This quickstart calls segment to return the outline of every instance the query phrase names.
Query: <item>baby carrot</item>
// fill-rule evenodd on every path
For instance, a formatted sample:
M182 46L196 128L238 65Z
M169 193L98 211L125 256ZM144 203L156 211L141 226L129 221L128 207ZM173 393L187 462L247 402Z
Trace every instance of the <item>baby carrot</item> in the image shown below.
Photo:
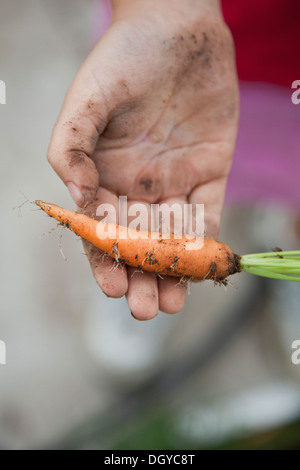
M163 234L137 231L132 229L98 221L83 214L64 209L56 205L38 200L34 202L50 216L73 231L77 235L90 242L118 262L163 276L170 276L198 280L213 279L217 281L222 281L230 275L241 271L240 264L240 256L235 254L226 244L209 239L191 239L183 234L179 240L171 233L167 239Z

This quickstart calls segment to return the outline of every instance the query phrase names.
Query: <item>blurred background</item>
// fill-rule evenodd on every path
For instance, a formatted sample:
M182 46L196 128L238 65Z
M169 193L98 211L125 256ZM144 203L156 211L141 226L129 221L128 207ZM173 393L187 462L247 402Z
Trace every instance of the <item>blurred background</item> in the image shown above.
M0 449L68 448L73 449L193 449L216 448L300 448L300 367L291 363L291 343L300 337L300 292L298 283L268 280L244 274L233 277L227 287L214 287L212 282L192 285L184 310L176 316L161 314L149 323L139 323L131 317L124 299L111 300L102 295L92 276L80 242L28 202L37 199L50 200L71 208L73 204L64 186L47 163L46 154L51 132L66 92L77 70L109 21L109 3L92 0L22 0L0 1L1 11L0 46L0 79L5 81L7 89L6 105L0 105L1 195L1 269L0 338L7 346L7 365L0 365ZM254 22L258 11L247 10L256 40L249 43L244 17L235 13L234 1L224 0L224 13L236 40L240 40L237 55L241 84L241 121L236 153L229 184L220 238L238 253L269 251L276 246L286 249L299 249L299 148L300 108L291 103L291 82L299 78L293 68L299 63L295 41L293 59L282 51L273 55L267 44L284 29L282 20L293 17L293 26L300 23L299 5L293 1L287 2L283 15L282 2L272 2L274 19L270 18L270 35L268 41L260 36L269 29ZM276 62L280 70L285 67L286 75L276 75ZM269 11L270 2L266 0L259 5ZM242 47L248 47L245 62ZM292 38L285 35L285 45Z

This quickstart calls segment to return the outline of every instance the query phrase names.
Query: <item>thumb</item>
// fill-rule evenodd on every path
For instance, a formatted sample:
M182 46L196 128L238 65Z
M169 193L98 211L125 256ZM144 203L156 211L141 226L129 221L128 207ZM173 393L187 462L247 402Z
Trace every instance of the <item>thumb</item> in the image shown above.
M48 161L59 176L67 186L74 201L78 206L82 206L94 199L97 190L99 186L99 175L95 165L91 157L95 149L98 139L106 125L107 121L105 109L105 99L101 100L101 94L92 79L87 79L86 75L79 72L66 96L59 116L54 128L50 142L48 152ZM97 102L95 102L95 96L97 96Z

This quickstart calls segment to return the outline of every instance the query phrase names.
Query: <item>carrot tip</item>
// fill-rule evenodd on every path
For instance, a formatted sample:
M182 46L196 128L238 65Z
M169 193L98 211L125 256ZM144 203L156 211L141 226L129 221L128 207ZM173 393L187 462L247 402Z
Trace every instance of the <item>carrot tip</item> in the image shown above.
M48 204L40 200L35 200L34 203L44 211L50 215L51 205Z

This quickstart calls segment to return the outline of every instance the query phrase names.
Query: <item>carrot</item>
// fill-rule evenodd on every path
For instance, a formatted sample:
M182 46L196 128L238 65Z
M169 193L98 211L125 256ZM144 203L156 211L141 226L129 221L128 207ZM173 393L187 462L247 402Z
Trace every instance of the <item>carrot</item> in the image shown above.
M176 239L172 233L169 239L158 233L139 232L132 229L98 221L83 214L64 209L56 205L38 200L34 202L50 216L73 231L77 235L90 242L118 262L157 274L197 280L213 279L217 281L222 281L232 274L240 272L240 256L235 254L226 244L209 239L191 239L183 235L180 239ZM190 249L190 242L199 244L199 249ZM107 236L109 231L112 237Z
M225 244L212 240L199 238L193 241L187 235L177 239L175 235L164 235L159 233L138 231L115 225L98 221L85 215L64 209L56 205L36 200L36 204L49 215L81 237L90 242L119 263L128 265L163 276L164 275L194 280L194 281L209 279L226 284L226 278L230 275L243 271L255 275L280 280L300 282L300 250L286 251L276 248L271 252L245 255L241 256L236 254Z

